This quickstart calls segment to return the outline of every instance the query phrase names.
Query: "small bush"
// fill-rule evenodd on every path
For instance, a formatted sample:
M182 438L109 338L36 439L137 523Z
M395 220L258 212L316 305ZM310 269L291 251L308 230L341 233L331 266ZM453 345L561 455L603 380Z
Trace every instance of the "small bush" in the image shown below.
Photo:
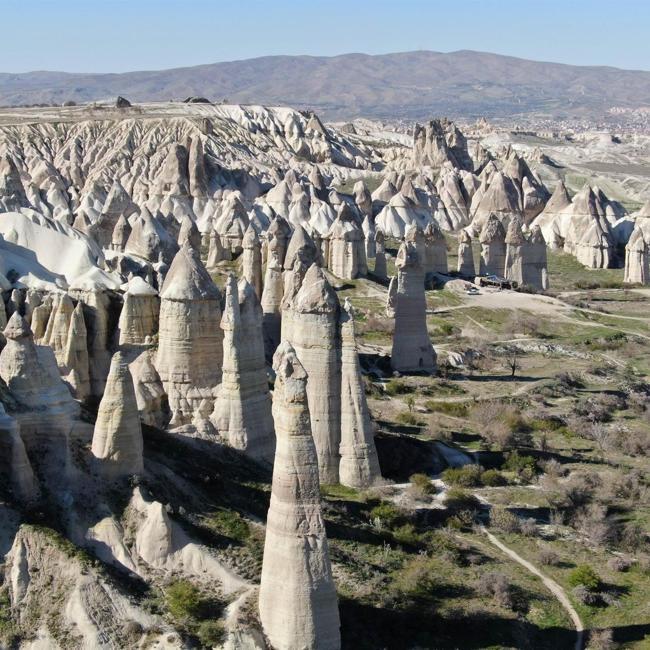
M480 505L479 501L470 492L458 487L453 487L446 492L445 504L450 511L454 512L458 512L462 510L476 510Z
M588 565L580 565L573 569L567 578L570 586L575 587L582 586L591 591L597 590L601 582L600 578L596 572Z
M211 620L205 620L200 623L196 634L203 646L210 648L217 646L223 642L225 635L225 631L223 625L219 621Z
M614 642L612 630L606 629L602 630L593 630L589 632L589 641L586 650L611 650L616 647L616 643Z
M426 408L430 411L452 416L457 417L466 417L468 414L468 406L466 403L456 402L446 402L442 401L428 400L425 404Z
M616 556L610 559L607 564L609 569L618 572L626 572L632 565L632 561L628 558Z
M503 532L510 533L514 533L519 532L521 523L519 518L511 512L505 508L493 507L490 512L489 525Z
M455 514L448 518L446 522L447 527L456 530L467 530L472 528L476 518L476 513L472 510L460 510Z
M519 479L529 481L534 477L537 472L537 465L535 459L530 456L521 456L515 449L515 451L508 453L503 468L516 474Z
M378 519L384 527L392 528L404 522L405 518L404 512L396 506L387 502L383 502L370 510L370 517L373 521Z
M418 473L412 475L410 478L411 488L415 495L418 496L424 497L435 493L435 487L431 482L430 478L425 474Z
M559 565L560 561L560 557L558 553L554 550L550 548L544 548L539 551L538 558L539 563L545 566L555 566Z
M485 596L492 596L495 602L500 606L509 609L513 609L513 600L511 586L506 576L497 572L490 572L482 575L477 582L477 590L480 595Z
M537 525L535 519L531 518L527 518L520 523L520 532L524 535L530 537L537 535Z
M463 487L475 487L481 485L481 477L484 470L478 465L469 464L458 468L449 468L444 470L441 475L446 484Z
M412 426L423 426L423 422L413 413L409 411L404 412L400 413L396 416L396 421L403 425Z
M414 388L401 381L397 379L390 379L385 385L385 391L387 395L393 396L411 393L415 390Z
M168 610L174 619L181 621L190 618L195 618L200 615L203 602L202 603L201 593L199 589L187 580L177 580L169 585L165 590L165 597Z
M581 604L588 605L596 605L598 602L598 596L593 592L583 585L579 585L573 588L572 592L574 596Z
M481 476L481 480L482 484L488 487L497 487L507 485L507 480L500 471L494 469L490 469L483 472Z
M237 541L243 544L250 536L250 528L248 523L243 519L239 513L229 510L217 510L207 521L208 526L223 536L228 537Z

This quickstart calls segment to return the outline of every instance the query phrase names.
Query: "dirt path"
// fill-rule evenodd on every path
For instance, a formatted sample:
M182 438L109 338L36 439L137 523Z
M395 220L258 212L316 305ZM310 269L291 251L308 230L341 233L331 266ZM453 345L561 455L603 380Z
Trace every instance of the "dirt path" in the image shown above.
M576 632L575 650L582 650L584 639L584 626L577 612L572 605L563 588L553 580L545 575L531 563L520 556L513 550L509 548L483 526L481 524L480 529L487 537L490 542L513 560L518 563L540 579L548 589L557 599L569 615L573 622Z

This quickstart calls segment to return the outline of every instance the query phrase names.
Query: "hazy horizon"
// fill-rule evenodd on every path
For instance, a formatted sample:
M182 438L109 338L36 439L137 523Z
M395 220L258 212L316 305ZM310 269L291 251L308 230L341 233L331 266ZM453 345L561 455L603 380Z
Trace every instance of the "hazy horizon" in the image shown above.
M172 0L111 0L91 4L75 0L34 0L28 3L7 0L3 9L4 22L17 28L7 30L0 42L0 64L3 74L48 71L79 73L115 73L168 69L273 56L335 56L352 53L376 55L423 50L447 53L463 49L538 61L583 66L608 66L631 70L650 70L650 49L645 46L645 26L650 22L650 6L640 0L622 0L614 7L605 0L578 0L572 3L550 0L529 3L512 0L467 0L460 8L441 1L405 0L398 6L385 0L346 2L341 0L298 6L288 0L266 3L259 0L212 2L208 0L188 0L182 3ZM603 48L602 38L611 46Z

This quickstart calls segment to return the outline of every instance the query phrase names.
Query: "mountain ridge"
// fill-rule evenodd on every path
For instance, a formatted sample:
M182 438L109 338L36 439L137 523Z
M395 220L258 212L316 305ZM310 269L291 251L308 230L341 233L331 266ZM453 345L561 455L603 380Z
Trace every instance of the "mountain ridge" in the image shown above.
M22 73L0 73L0 105L103 101L120 94L135 102L177 100L194 95L240 103L283 104L316 110L328 119L348 119L360 117L421 119L436 112L463 118L534 115L553 119L574 118L601 119L611 107L638 108L650 106L650 71L626 70L609 66L575 66L563 63L534 61L510 56L465 50L446 53L418 50L376 55L353 53L326 57L307 55L275 55L167 69L116 73L37 71Z

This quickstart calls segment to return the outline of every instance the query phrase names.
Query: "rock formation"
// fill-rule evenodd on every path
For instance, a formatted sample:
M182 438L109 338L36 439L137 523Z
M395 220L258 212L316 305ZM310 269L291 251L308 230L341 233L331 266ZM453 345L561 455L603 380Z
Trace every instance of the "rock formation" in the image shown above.
M404 242L400 247L396 260L396 266L398 271L395 301L395 324L391 357L391 365L394 370L402 372L418 371L427 372L436 372L436 355L429 338L426 321L426 303L424 281L424 273L415 247L411 244Z
M71 318L75 307L68 294L63 293L55 296L51 314L48 323L44 339L44 343L50 346L54 352L59 367L64 368L65 364L65 357Z
M524 268L529 263L528 256L528 243L523 233L521 220L517 217L513 217L509 224L505 240L506 244L506 252L503 275L507 279L520 285L524 283Z
M235 276L230 274L226 287L225 306L221 322L223 333L223 361L222 380L218 389L212 421L219 434L233 447L243 451L251 457L272 462L275 444L270 395L266 373L262 328L262 311L255 291L246 280L242 279L238 285Z
M650 284L649 256L648 245L644 231L640 224L637 224L634 229L626 246L624 282L629 283L646 284Z
M459 237L457 270L459 274L466 277L473 278L476 274L474 258L471 238L467 230L464 229L459 232Z
M480 275L486 275L493 274L502 277L504 272L505 264L506 245L505 242L506 232L498 217L494 214L490 214L483 227L480 234L479 239L481 246L480 263L480 267L479 271Z
M158 332L159 322L160 301L156 290L144 280L138 276L134 276L129 282L123 295L124 301L119 319L119 346L127 345L140 346L152 344L155 336Z
M524 274L523 281L525 285L530 286L538 290L544 290L548 289L549 285L547 265L547 247L540 226L533 226L527 244L528 254L524 266Z
M341 348L339 328L339 300L319 267L313 265L308 269L297 293L290 301L283 313L282 324L282 340L290 342L308 375L307 388L312 431L317 451L321 483L330 484L338 482L341 402Z
M156 366L168 396L170 408L173 414L172 426L187 425L204 398L213 400L216 387L221 377L222 353L222 333L218 326L221 316L219 291L202 264L197 253L189 244L185 244L174 258L162 289L159 328L159 341Z
M354 326L354 316L351 304L347 300L341 312L342 361L341 414L341 433L339 479L342 485L357 488L366 488L377 482L381 477L378 459L374 441L373 428L367 403L356 346Z
M310 410L307 397L307 374L291 346L284 340L273 355L276 378L273 402L273 416L276 423L277 440L270 507L268 512L259 599L260 620L271 645L279 650L336 650L340 648L339 615L320 500L319 471L316 450L310 429Z
M261 245L257 234L252 225L249 225L244 235L242 242L243 251L242 256L241 276L254 288L259 300L262 294L262 258Z
M383 231L377 228L375 236L375 259L374 274L377 278L384 279L387 277L387 269L385 247L385 237Z
M6 413L4 406L0 402L0 469L4 477L8 477L11 488L15 496L20 502L31 502L38 494L38 485L23 443L16 420Z
M112 359L105 390L99 405L92 442L92 453L98 460L101 473L109 479L143 473L143 444L141 427L133 381L126 358L122 352L116 352Z
M345 205L339 213L328 233L327 237L329 241L329 252L327 264L328 269L337 277L345 279L353 279L367 273L365 250L365 239L362 229L356 224L349 208Z
M89 358L87 344L87 331L83 314L83 306L79 301L72 314L68 334L64 360L64 365L66 373L66 380L75 398L81 401L85 400L91 393L90 380Z
M437 273L448 274L447 247L445 236L436 222L430 222L424 230L424 259L423 264L425 273Z

